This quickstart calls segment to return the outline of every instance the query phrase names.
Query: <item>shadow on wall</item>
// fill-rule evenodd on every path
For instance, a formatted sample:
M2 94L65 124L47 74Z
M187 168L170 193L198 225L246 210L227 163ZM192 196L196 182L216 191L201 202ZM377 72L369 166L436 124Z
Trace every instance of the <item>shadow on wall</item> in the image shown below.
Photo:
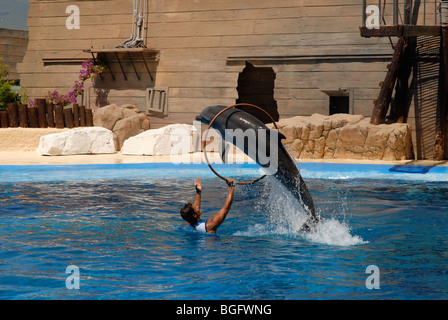
M439 80L440 58L439 53L440 37L417 37L417 62L414 71L414 76L416 89L414 99L416 123L416 131L417 159L432 159L434 154L435 135L436 127L436 122L438 114L439 94Z
M95 105L98 107L103 107L111 104L110 103L108 99L108 98L110 91L110 89L102 88L95 88L94 90L96 98L95 101Z
M246 61L246 66L243 71L239 74L237 91L239 96L235 103L246 103L255 105L268 112L268 113L275 121L279 121L279 115L277 107L277 103L274 97L274 92L276 75L274 71L271 67L256 67ZM253 108L243 106L238 108L258 118L264 123L270 123L271 119L263 112Z

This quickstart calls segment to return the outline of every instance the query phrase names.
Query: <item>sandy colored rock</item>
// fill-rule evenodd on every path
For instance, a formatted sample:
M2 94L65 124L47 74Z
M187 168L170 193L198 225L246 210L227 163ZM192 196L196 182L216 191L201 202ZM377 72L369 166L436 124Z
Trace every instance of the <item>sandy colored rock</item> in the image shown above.
M136 106L132 105L122 105L121 108L122 108L123 116L124 118L131 117L135 116L140 114L140 111ZM144 117L144 114L143 115Z
M93 115L94 126L97 126L106 128L112 131L115 125L119 120L123 119L123 109L115 104L110 105L96 109Z
M385 160L389 161L398 160L413 159L411 128L410 124L370 125L370 119L360 115L338 114L328 116L317 114L307 117L299 116L280 120L277 125L286 138L283 142L292 155L299 159L352 159Z
M125 140L142 132L141 126L140 123L140 119L138 115L134 113L134 115L129 117L124 118L118 121L115 125L113 129L113 131L117 136L120 149Z
M114 138L117 151L121 150L122 147L125 140L142 132L150 129L150 122L146 115L139 110L136 106L130 104L126 104L118 106L113 104L96 109L94 112L94 125L97 126L106 128L112 131L114 135Z

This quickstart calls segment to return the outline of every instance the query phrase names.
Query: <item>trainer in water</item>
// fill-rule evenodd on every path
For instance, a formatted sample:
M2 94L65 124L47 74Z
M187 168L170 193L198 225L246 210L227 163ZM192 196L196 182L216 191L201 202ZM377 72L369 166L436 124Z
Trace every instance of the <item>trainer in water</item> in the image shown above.
M228 138L227 130L250 130L254 132L257 144L257 150L263 148L270 158L275 157L276 163L275 171L270 164L260 160L259 153L255 155L251 152L250 147L245 143L238 145L238 143L244 139L235 139L235 136L230 136L232 141L227 141L234 144L255 161L259 166L272 175L289 190L302 206L304 210L308 213L309 217L302 227L300 231L309 230L312 225L320 221L320 217L316 214L313 201L309 191L304 181L301 176L297 165L285 148L280 140L285 139L284 135L279 132L275 132L276 140L271 139L271 135L274 135L274 130L270 130L265 124L255 117L245 111L235 108L231 108L225 111L222 111L228 107L219 105L217 106L211 106L203 110L195 119L209 125L214 120L211 127L219 132L224 139ZM219 117L214 117L220 113Z
M229 187L228 193L225 202L224 206L211 218L205 222L201 218L202 213L201 206L201 199L202 185L201 180L198 176L194 182L196 192L195 199L193 203L186 203L180 211L181 217L187 222L184 226L185 228L191 230L195 230L204 233L210 233L215 234L218 228L224 221L229 211L230 211L233 200L235 187L234 180L230 179L226 180Z

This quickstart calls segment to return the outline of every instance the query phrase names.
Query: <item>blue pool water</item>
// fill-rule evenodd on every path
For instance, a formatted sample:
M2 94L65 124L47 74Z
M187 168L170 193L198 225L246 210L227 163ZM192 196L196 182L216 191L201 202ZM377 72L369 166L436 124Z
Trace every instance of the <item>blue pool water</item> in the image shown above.
M222 207L227 188L205 165L140 164L132 165L0 166L0 299L448 299L448 170L443 167L393 166L389 165L351 165L300 163L299 167L314 199L317 210L327 221L311 234L299 235L296 231L303 218L301 210L276 183L268 178L254 186L238 186L232 210L216 236L206 235L185 231L178 211L184 202L194 200L193 178L201 175L203 182L203 208L205 219ZM79 267L79 289L68 289L66 268L72 265ZM240 165L238 179L258 178L259 172L255 165ZM379 274L375 281L379 288L368 289L365 282L371 274L365 271L371 265L376 266ZM235 172L216 166L224 176Z

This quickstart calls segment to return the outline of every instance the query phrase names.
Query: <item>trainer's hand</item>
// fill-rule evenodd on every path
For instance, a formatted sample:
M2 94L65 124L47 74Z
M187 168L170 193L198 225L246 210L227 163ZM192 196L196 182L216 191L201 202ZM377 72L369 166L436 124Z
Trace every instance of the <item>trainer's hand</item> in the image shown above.
M197 192L201 192L202 191L202 187L201 180L198 176L196 179L195 177L194 185Z

